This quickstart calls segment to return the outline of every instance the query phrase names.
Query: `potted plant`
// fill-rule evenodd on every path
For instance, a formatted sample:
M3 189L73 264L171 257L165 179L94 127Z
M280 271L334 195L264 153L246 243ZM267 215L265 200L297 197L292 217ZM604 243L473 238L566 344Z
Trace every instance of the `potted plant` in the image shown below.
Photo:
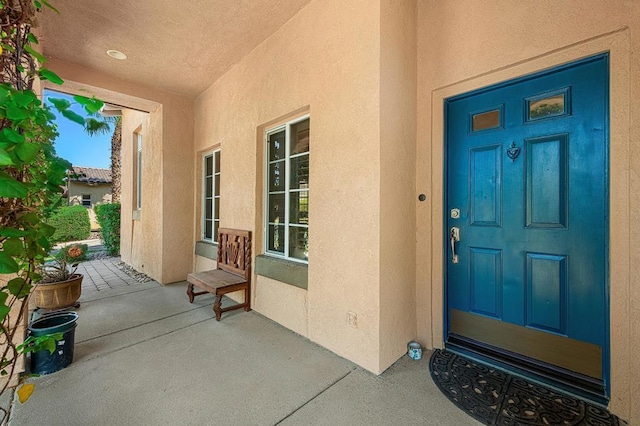
M86 249L79 245L73 245L68 247L63 247L54 257L52 262L44 265L42 269L42 278L36 285L34 289L33 298L34 304L39 308L51 310L65 308L77 305L77 301L81 295L81 291L83 275L76 273L78 265L78 261L85 257Z

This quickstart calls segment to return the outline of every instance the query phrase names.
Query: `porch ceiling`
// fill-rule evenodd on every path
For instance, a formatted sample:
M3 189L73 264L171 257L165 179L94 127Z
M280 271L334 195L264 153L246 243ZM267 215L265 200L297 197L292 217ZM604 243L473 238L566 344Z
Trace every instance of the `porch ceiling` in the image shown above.
M41 38L45 56L85 66L116 77L157 87L189 96L196 96L219 78L228 70L305 6L311 0L194 0L183 2L171 0L106 0L84 1L61 0L52 2L61 14L46 9L39 18L42 32ZM118 50L129 56L125 61L114 59L105 54L110 49Z

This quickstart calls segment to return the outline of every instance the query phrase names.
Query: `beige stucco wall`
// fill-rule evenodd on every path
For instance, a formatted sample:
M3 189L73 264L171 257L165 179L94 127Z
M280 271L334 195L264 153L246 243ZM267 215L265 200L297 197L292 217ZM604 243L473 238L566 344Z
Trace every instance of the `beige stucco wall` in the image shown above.
M416 2L411 0L381 0L380 21L381 64L380 71L380 207L380 261L379 265L380 283L379 290L380 296L380 361L378 370L382 371L405 353L407 342L416 338L415 274L416 262L414 245L415 239L415 164L417 71L416 66Z
M640 215L636 206L640 205L640 148L636 142L640 139L640 105L636 100L640 92L640 61L636 53L640 45L640 3L627 1L552 1L518 2L507 0L488 2L466 0L447 2L433 0L418 2L418 109L416 177L417 191L427 193L427 202L417 204L417 259L417 288L418 337L431 346L441 347L443 337L443 198L443 127L442 100L447 97L604 51L611 51L611 84L610 196L611 202L610 253L611 366L612 393L610 407L612 411L633 424L640 423L640 359L636 356L640 349L640 255L629 243L640 238Z
M111 202L111 184L100 184L92 186L74 181L70 181L68 186L69 188L68 205L82 205L82 195L91 194L91 207L101 204Z
M124 110L122 126L122 155L121 220L121 254L122 260L136 269L152 277L162 277L162 263L153 259L162 259L162 241L161 237L163 218L161 190L162 186L162 175L161 171L162 153L161 138L157 134L159 129L151 127L151 114L130 110ZM140 134L142 138L142 191L141 208L137 209L137 190L136 173L137 147L138 143L136 134Z
M193 242L189 236L193 234L194 225L193 216L194 179L193 162L193 101L186 97L132 82L111 77L96 70L50 58L46 65L65 80L64 86L60 87L48 83L46 87L74 94L94 95L107 102L149 114L144 142L148 149L143 154L143 208L138 220L134 221L134 215L131 196L133 185L132 132L145 120L136 113L131 113L132 123L123 122L123 174L121 252L123 260L164 284L183 280L193 267Z
M254 253L261 253L262 186L255 182L261 182L263 145L259 127L306 107L311 116L310 195L310 254L308 291L259 276L254 279L252 308L374 372L380 371L379 349L380 315L380 142L380 6L368 0L344 2L340 0L316 0L311 3L200 96L196 101L195 152L221 144L221 226L248 229L254 231ZM347 326L347 311L358 313L358 328ZM201 163L194 160L195 168Z

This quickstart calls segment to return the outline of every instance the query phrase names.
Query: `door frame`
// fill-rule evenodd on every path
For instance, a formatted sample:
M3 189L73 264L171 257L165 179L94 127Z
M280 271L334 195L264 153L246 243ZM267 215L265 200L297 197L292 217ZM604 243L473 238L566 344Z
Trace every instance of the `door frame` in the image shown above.
M445 194L445 131L444 100L455 96L573 62L602 53L609 53L610 64L609 81L609 223L617 225L609 231L609 281L608 290L610 303L609 316L609 344L610 364L608 381L610 401L609 407L613 412L628 413L633 398L631 383L635 380L640 380L640 372L632 371L628 361L631 355L632 343L630 328L631 315L627 303L631 295L630 256L631 245L629 236L635 232L631 229L630 210L631 205L629 168L630 136L630 46L628 29L618 31L571 45L533 58L434 89L431 93L431 145L421 150L418 146L417 178L419 187L424 183L431 190L430 217L428 240L418 239L418 253L428 253L429 266L424 277L418 270L418 282L425 278L430 282L430 297L426 301L430 308L429 347L444 348L445 318L446 313L445 296L445 262L446 254L443 250L445 214L444 208ZM427 170L421 170L424 164L428 165Z

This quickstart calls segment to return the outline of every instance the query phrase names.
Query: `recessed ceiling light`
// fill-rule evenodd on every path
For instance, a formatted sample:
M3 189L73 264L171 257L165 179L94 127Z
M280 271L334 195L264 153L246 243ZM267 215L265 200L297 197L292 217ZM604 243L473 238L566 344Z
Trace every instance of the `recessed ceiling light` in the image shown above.
M124 60L127 59L127 56L123 53L117 50L108 50L107 53L110 57L120 60Z

